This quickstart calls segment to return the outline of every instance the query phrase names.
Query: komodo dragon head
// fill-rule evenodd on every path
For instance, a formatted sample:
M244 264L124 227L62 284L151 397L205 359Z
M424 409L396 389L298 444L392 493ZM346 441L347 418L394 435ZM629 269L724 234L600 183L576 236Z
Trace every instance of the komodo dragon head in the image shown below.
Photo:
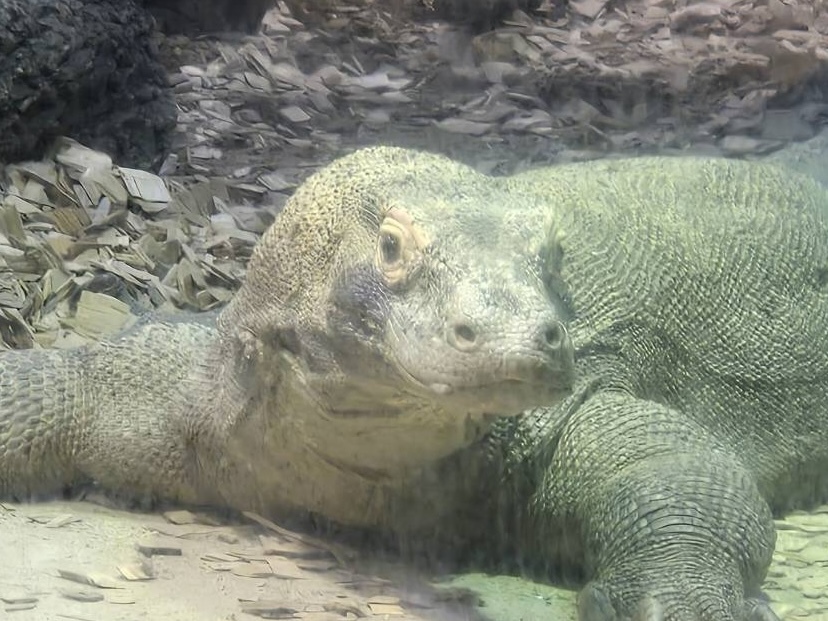
M513 415L531 407L558 402L571 386L573 371L573 350L565 328L563 312L551 299L541 278L544 257L555 253L539 249L531 261L525 247L541 237L538 224L504 214L505 196L493 180L442 157L392 148L370 148L340 159L307 180L296 192L258 246L250 262L246 282L220 318L219 327L238 383L266 400L279 389L293 391L290 407L314 409L332 423L346 419L397 431L432 429L434 433L489 415ZM451 441L441 453L460 448Z

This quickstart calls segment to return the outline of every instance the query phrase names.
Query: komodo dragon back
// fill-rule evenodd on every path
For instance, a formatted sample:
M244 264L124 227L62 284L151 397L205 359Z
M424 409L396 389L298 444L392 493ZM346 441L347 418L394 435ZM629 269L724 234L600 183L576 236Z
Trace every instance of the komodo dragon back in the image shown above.
M640 158L557 167L551 171L534 171L512 178L517 185L527 182L550 203L549 211L556 213L564 256L559 280L574 292L569 298L577 320L572 324L581 338L592 338L608 328L635 323L648 332L651 343L712 375L746 384L754 382L781 385L826 385L828 381L828 231L825 192L816 182L776 166L738 161L691 158ZM652 389L663 392L673 370L668 364L651 382ZM640 369L654 367L641 357L633 365ZM553 206L558 194L565 206Z

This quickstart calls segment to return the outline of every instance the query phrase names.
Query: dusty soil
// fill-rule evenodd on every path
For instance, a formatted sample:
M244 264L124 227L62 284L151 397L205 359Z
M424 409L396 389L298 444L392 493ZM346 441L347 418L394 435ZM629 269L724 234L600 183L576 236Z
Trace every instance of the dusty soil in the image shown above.
M472 607L463 602L465 594L456 588L435 589L414 570L362 556L347 548L327 542L320 546L308 542L305 536L278 528L278 532L252 521L230 525L209 517L176 510L162 515L122 511L83 501L71 502L56 501L36 504L3 504L0 508L0 547L4 552L4 562L0 568L0 609L17 621L45 621L55 619L105 620L164 619L171 621L228 620L250 618L293 618L323 621L392 616L399 621L425 619L464 621L480 618Z
M230 525L206 516L177 510L163 515L122 511L83 501L54 501L40 504L0 504L0 548L5 552L0 572L0 609L15 621L126 621L163 618L169 621L232 621L257 618L305 619L309 621L342 621L362 618L407 621L541 621L574 619L574 592L507 576L468 574L452 576L426 576L399 562L383 560L326 540L317 545L305 535L251 521ZM828 506L809 513L799 513L779 522L779 542L765 590L781 619L828 619Z

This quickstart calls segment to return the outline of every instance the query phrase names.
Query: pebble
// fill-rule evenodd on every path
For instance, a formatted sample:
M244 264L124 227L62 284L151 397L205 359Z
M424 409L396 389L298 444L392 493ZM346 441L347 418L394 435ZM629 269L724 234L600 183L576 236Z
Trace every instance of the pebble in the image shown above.
M136 549L142 554L147 557L156 556L181 556L182 552L181 548L177 546L172 546L150 542L148 543L140 543L136 544Z

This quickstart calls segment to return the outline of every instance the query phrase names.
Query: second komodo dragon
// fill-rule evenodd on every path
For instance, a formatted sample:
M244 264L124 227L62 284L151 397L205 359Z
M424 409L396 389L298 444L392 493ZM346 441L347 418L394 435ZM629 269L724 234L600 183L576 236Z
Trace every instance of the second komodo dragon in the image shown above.
M828 488L828 195L814 182L768 165L721 160L650 158L566 165L496 180L438 156L392 148L372 148L344 157L307 180L255 250L244 286L216 321L196 316L144 323L114 341L71 351L20 351L0 356L0 493L25 498L88 480L127 496L267 511L271 516L302 509L344 524L430 540L513 561L550 577L579 571L585 581L578 600L581 620L716 621L776 619L759 594L774 546L773 513L823 499Z

